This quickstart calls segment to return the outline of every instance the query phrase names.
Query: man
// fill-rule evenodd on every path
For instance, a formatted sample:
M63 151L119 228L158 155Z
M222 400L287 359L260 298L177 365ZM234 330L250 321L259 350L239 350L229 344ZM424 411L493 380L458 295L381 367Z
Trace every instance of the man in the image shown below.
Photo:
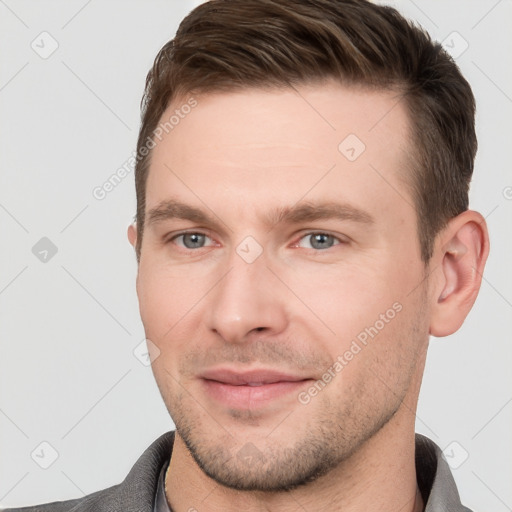
M474 100L469 85L441 47L391 9L359 0L214 0L197 7L182 23L175 38L161 49L146 84L136 172L137 217L127 234L138 259L137 291L155 378L176 428L149 447L121 484L79 499L17 510L50 511L175 511L304 510L451 511L464 511L448 466L435 443L414 433L415 413L430 335L446 336L459 329L476 298L489 248L486 224L481 214L468 209L468 189L475 155Z

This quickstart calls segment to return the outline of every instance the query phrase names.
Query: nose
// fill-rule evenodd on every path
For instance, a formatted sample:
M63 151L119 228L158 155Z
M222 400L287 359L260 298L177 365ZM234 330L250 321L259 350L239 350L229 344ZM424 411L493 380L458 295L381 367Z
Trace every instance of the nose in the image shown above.
M236 252L230 260L230 268L226 275L220 280L210 295L210 304L206 311L206 320L208 327L222 337L226 342L235 343L241 343L246 342L252 337L264 334L268 336L279 334L285 330L288 322L284 292L275 276L268 268L266 258L262 255L255 262L247 263Z

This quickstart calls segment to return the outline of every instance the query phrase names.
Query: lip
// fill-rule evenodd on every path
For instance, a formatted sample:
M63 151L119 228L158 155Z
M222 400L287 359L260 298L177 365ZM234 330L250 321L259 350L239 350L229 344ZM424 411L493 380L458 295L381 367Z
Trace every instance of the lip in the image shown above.
M201 378L235 386L253 384L261 385L270 384L281 382L295 382L309 379L309 377L299 376L270 369L256 369L240 372L224 368L212 369L206 371L200 375Z
M306 383L311 381L311 377L300 376L269 369L258 369L240 372L229 369L211 369L201 374L200 377L206 394L215 401L233 409L252 409L259 408L284 398L291 393L297 393Z

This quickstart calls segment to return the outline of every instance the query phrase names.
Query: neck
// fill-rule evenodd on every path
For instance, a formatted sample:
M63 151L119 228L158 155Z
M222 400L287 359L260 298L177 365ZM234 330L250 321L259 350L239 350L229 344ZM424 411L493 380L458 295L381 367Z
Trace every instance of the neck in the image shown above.
M381 430L370 439L354 454L329 473L315 481L291 491L270 493L238 491L221 486L205 474L197 465L177 432L166 480L167 498L174 512L197 510L208 512L245 510L249 512L260 511L286 512L299 509L353 512L364 510L379 512L423 512L423 503L417 485L414 454L415 450L414 423L410 424L414 413L403 406Z

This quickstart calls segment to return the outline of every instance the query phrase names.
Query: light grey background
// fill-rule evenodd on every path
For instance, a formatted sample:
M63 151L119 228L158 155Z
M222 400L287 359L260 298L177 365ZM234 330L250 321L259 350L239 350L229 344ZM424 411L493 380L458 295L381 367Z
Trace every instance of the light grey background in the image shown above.
M149 368L140 361L144 337L135 291L136 262L125 233L135 211L133 171L101 201L93 194L134 152L139 121L139 103L148 69L161 46L172 37L182 17L199 2L176 1L40 1L0 0L0 212L1 228L0 281L0 506L17 506L78 497L120 482L141 453L158 435L173 428ZM488 219L492 248L479 298L462 329L450 338L432 339L418 413L417 429L446 449L464 503L477 511L512 511L512 375L511 368L512 280L510 269L512 210L512 67L511 0L403 1L388 2L425 27L434 38L447 43L474 89L478 105L479 150L470 204ZM31 250L42 237L48 237L59 251L42 262ZM48 248L43 241L37 252L41 259ZM56 42L59 46L51 56L46 56Z

